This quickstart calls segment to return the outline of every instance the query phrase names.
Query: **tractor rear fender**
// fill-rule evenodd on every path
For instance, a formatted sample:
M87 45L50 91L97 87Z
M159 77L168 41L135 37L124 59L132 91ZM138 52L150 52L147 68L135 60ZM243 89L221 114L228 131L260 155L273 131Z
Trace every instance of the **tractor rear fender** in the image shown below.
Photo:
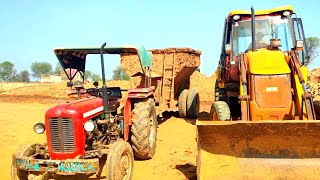
M127 141L129 140L129 136L130 128L132 121L132 99L128 98L127 99L125 103L124 110L124 140Z
M154 90L155 90L155 86L151 86L149 87L141 88L129 89L128 92L128 98L135 99L142 99L147 98L153 96Z
M125 103L124 110L124 139L125 141L129 140L129 137L130 127L132 123L132 115L133 99L138 99L153 98L153 93L155 89L154 85L146 88L137 88L128 90L128 95L127 99Z

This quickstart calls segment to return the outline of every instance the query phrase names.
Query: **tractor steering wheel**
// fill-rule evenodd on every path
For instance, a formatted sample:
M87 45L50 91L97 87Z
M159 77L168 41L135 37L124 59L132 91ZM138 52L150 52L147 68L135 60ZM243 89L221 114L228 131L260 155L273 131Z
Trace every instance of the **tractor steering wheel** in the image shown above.
M98 97L99 96L101 96L101 92L99 88L88 88L86 91L86 93L90 94L90 95Z

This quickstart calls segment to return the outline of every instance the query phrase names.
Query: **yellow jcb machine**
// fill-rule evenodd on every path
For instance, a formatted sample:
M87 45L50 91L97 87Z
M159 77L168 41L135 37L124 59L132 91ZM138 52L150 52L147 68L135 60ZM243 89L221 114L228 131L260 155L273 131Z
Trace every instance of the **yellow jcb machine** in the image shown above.
M217 77L216 86L216 97L211 107L210 121L197 121L197 173L198 179L309 179L320 179L320 121L316 120L311 94L306 87L307 69L304 65L305 58L304 33L301 19L296 16L291 5L268 10L257 10L245 11L239 10L233 11L226 17L222 46L221 58L216 73Z

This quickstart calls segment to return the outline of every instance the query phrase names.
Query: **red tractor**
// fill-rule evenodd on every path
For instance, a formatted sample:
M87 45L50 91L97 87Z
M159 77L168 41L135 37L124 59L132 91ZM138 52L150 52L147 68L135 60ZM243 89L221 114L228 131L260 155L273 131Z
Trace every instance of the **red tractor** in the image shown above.
M155 153L157 134L157 119L155 103L153 97L154 86L150 86L150 75L152 63L152 54L148 52L142 47L105 47L105 43L99 48L54 49L54 51L69 80L68 85L70 87L74 86L78 92L78 99L58 105L48 110L45 115L45 123L37 123L33 128L36 133L46 133L47 143L43 144L24 145L20 146L19 150L13 156L11 173L12 179L44 179L66 177L81 177L88 178L94 174L99 179L117 180L120 179L132 179L133 173L134 156L139 159L151 159ZM142 70L145 75L145 87L128 90L128 96L125 102L124 108L120 111L120 100L122 97L122 90L118 87L107 87L105 81L104 58L104 54L124 54L122 53L138 54ZM90 54L101 54L101 64L103 85L100 89L97 82L94 83L95 88L84 89L82 81L71 82L78 73L84 79L86 56ZM71 73L71 70L76 70L76 73ZM85 90L85 95L80 93Z

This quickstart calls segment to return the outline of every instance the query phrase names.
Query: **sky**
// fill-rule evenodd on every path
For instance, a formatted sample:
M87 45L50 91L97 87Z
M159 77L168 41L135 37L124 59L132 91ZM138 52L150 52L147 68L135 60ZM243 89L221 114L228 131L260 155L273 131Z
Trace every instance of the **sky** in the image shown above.
M104 41L110 46L125 45L143 45L147 49L174 47L189 47L202 51L200 71L209 77L215 70L219 61L224 20L230 11L237 9L250 10L251 5L256 9L268 9L285 5L292 5L298 16L302 18L306 37L320 37L320 25L317 19L319 13L320 1L310 0L270 0L266 1L260 0L226 0L222 1L206 0L136 0L96 0L92 1L84 0L57 0L53 1L35 0L0 0L0 9L1 24L0 33L0 63L4 61L11 61L19 72L26 69L31 72L30 66L34 61L50 62L54 67L58 62L53 52L54 48L63 47L67 48L93 46L100 47ZM120 59L106 55L105 62L107 79L111 78L113 69L120 64ZM86 69L101 74L99 55L88 58ZM316 58L309 68L320 67L320 58Z

